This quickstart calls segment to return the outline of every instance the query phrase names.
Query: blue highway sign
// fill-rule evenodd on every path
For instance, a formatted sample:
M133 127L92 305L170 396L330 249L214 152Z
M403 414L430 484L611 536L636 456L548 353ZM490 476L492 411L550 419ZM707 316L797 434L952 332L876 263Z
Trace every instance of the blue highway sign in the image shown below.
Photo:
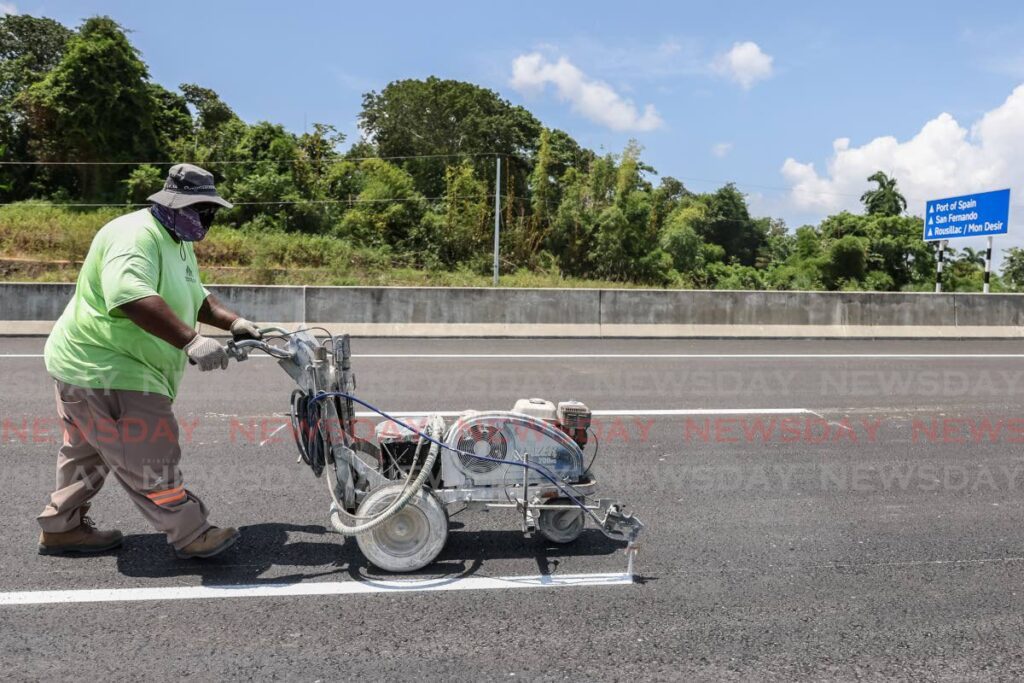
M928 201L926 204L924 226L924 240L929 241L1006 234L1008 230L1008 222L1010 189L994 191Z

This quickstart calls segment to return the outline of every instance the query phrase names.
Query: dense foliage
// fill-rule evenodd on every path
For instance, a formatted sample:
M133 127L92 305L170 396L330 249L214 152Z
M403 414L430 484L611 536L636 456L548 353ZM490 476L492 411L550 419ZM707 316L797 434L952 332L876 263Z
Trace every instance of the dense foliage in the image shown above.
M744 195L731 183L711 193L694 193L673 177L657 178L633 142L620 154L599 154L581 147L565 132L546 128L529 112L474 84L435 78L397 81L364 96L359 121L364 137L344 149L345 137L329 124L316 124L299 136L272 122L245 122L213 91L198 84L182 84L172 91L150 80L148 69L120 26L108 17L89 18L75 31L49 19L17 15L0 18L0 156L4 160L77 163L0 166L0 196L5 203L41 198L60 203L140 203L161 185L169 160L188 160L208 167L237 208L221 213L221 223L279 242L286 233L298 233L344 245L336 253L384 253L418 269L486 273L489 268L495 192L502 196L503 272L523 271L646 285L715 288L915 290L931 288L935 270L933 248L921 241L921 219L908 216L895 179L880 172L870 176L878 187L863 194L864 215L841 213L790 232L781 221L751 215ZM968 250L950 258L948 289L980 289L981 269L977 253ZM1004 285L1024 288L1024 252L1010 251ZM495 161L504 165L500 187L495 186Z

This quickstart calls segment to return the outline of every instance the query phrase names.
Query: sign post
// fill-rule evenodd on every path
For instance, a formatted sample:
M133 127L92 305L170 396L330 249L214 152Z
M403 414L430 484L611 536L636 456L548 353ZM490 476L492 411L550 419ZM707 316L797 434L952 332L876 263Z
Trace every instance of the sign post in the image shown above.
M987 237L987 246L985 260L985 269L984 276L983 293L990 293L990 280L992 257L992 249L993 239L991 235Z
M987 248L985 261L984 292L988 294L992 259L992 235L1007 234L1008 228L1010 189L994 191L927 201L925 210L924 241L939 241L939 250L937 259L936 292L941 292L941 276L943 268L945 244L950 239L977 237L987 237Z

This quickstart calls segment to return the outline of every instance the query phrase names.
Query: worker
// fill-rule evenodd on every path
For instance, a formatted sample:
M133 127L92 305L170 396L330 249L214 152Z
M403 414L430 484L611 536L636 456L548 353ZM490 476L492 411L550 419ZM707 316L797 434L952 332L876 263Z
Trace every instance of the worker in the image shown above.
M196 166L182 163L171 168L162 190L149 197L150 207L116 218L97 231L83 264L74 295L48 337L44 353L46 368L55 381L57 409L65 430L56 465L56 487L38 520L42 529L38 547L40 554L95 553L113 550L123 542L120 530L98 530L87 514L91 501L110 473L123 487L144 517L167 538L179 558L209 558L227 549L240 538L237 529L211 526L204 503L186 486L178 466L180 458L179 431L172 407L187 361L203 372L227 369L228 359L224 345L195 331L196 321L230 332L237 337L260 338L258 327L227 308L201 284L192 243L204 239L218 209L233 206L217 194L212 174Z

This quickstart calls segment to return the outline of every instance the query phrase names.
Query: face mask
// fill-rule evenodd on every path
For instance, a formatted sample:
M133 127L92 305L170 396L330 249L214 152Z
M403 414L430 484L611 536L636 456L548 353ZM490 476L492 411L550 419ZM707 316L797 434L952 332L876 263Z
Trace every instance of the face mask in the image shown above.
M190 207L174 210L154 203L151 207L151 212L161 224L181 240L190 242L202 240L208 231L212 218L212 213L207 221L202 220L198 211Z

